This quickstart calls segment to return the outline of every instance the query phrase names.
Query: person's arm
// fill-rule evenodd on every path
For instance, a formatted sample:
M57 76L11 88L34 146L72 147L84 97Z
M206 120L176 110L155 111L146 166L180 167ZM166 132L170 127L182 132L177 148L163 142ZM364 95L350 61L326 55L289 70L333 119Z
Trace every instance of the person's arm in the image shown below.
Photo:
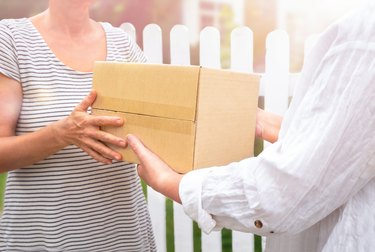
M273 143L277 141L282 121L282 117L276 114L269 112L266 111L262 109L258 108L256 118L256 137L267 141L271 143Z
M178 193L179 183L183 176L183 175L177 173L166 164L150 150L145 147L141 141L135 135L129 135L127 138L128 143L139 158L141 163L138 167L138 172L141 178L150 186L161 193L175 201L181 204L181 201ZM259 108L257 112L256 136L272 143L277 141L282 120L281 116L265 111Z
M127 135L127 142L132 149L138 157L141 163L137 167L139 176L150 186L155 190L161 193L176 202L181 203L181 200L179 194L179 185L181 178L182 180L183 175L178 173L173 170L165 163L155 154L146 147L143 144L136 136L132 135Z
M0 114L0 172L4 172L24 167L35 163L42 160L68 145L73 144L82 149L98 161L105 163L110 163L113 159L121 160L121 155L108 147L103 143L110 143L121 147L125 147L125 141L107 133L100 131L99 127L105 125L120 126L124 123L120 118L88 115L86 112L95 99L97 93L93 92L81 102L69 116L32 133L16 136L15 131L18 118L22 104L22 90L21 86L17 81L0 74Z
M182 202L185 212L200 225L205 233L223 227L264 235L288 233L297 233L311 226L321 220L348 201L371 180L375 177L374 166L375 138L373 132L375 128L374 78L375 50L360 50L356 48L357 44L350 43L336 48L329 57L320 57L313 77L306 83L309 87L297 103L293 103L293 116L289 116L288 127L278 141L266 149L258 156L220 167L196 170L183 175L177 175L166 165L149 151L133 136L128 137L129 144L141 158L140 174L154 189L167 195L170 189L172 198ZM179 197L175 196L178 191Z

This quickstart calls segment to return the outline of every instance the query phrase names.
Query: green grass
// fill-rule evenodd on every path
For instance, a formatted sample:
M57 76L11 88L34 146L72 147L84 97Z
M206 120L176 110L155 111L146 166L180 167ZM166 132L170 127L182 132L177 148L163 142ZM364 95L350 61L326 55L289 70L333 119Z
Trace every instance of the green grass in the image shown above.
M4 197L5 188L7 173L0 173L0 213L1 213L3 209L3 205Z

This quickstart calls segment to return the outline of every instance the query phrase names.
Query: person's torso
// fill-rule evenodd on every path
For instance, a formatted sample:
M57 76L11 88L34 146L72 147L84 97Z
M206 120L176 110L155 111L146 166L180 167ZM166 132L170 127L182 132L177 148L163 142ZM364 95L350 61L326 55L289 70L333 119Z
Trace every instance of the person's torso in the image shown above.
M42 161L28 167L9 172L7 181L3 215L0 224L0 250L35 251L154 251L155 247L150 221L139 179L134 165L121 162L116 162L111 165L104 165L97 162L76 146L68 146ZM23 93L23 100L16 131L17 135L31 133L53 122L69 115L74 108L91 90L93 73L75 71L58 60L28 19L6 21L13 32L14 43L16 47L20 77ZM129 61L130 51L128 37L108 24L103 24L106 33L108 61Z

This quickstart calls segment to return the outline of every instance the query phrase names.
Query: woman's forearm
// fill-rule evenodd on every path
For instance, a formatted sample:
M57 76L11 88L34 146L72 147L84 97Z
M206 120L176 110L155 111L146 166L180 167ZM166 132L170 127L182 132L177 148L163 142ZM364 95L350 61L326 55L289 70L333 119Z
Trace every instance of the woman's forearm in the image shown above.
M119 147L125 147L126 143L124 139L115 136L100 130L100 127L105 126L119 127L123 125L123 119L118 117L89 115L87 111L94 101L97 93L93 91L86 97L82 101L73 111L68 117L50 124L43 128L32 133L20 136L10 136L10 130L0 138L0 172L8 171L24 167L35 163L42 160L58 151L68 145L75 145L99 162L110 164L114 160L122 160L121 154L108 147L107 144Z
M0 137L0 172L6 172L28 166L36 163L55 153L66 146L68 145L60 140L56 131L55 130L55 126L56 122L35 132L19 136Z

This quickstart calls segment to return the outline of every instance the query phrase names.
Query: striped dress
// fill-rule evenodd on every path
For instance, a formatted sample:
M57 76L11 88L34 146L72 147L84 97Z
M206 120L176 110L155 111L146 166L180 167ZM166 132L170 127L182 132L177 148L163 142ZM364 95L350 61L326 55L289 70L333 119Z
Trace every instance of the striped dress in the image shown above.
M88 251L92 252L137 251L156 251L149 214L135 166L120 161L107 166L97 162L76 146L68 146L42 161L28 167L9 172L7 181L4 208L0 224L0 251ZM92 73L74 71L57 59L29 19L0 20L0 73L21 83L23 91L23 100L16 131L17 135L30 133L67 116L73 109L91 90L92 82ZM145 58L140 49L128 37L125 33L107 23L102 23L107 39L107 61L144 62Z

